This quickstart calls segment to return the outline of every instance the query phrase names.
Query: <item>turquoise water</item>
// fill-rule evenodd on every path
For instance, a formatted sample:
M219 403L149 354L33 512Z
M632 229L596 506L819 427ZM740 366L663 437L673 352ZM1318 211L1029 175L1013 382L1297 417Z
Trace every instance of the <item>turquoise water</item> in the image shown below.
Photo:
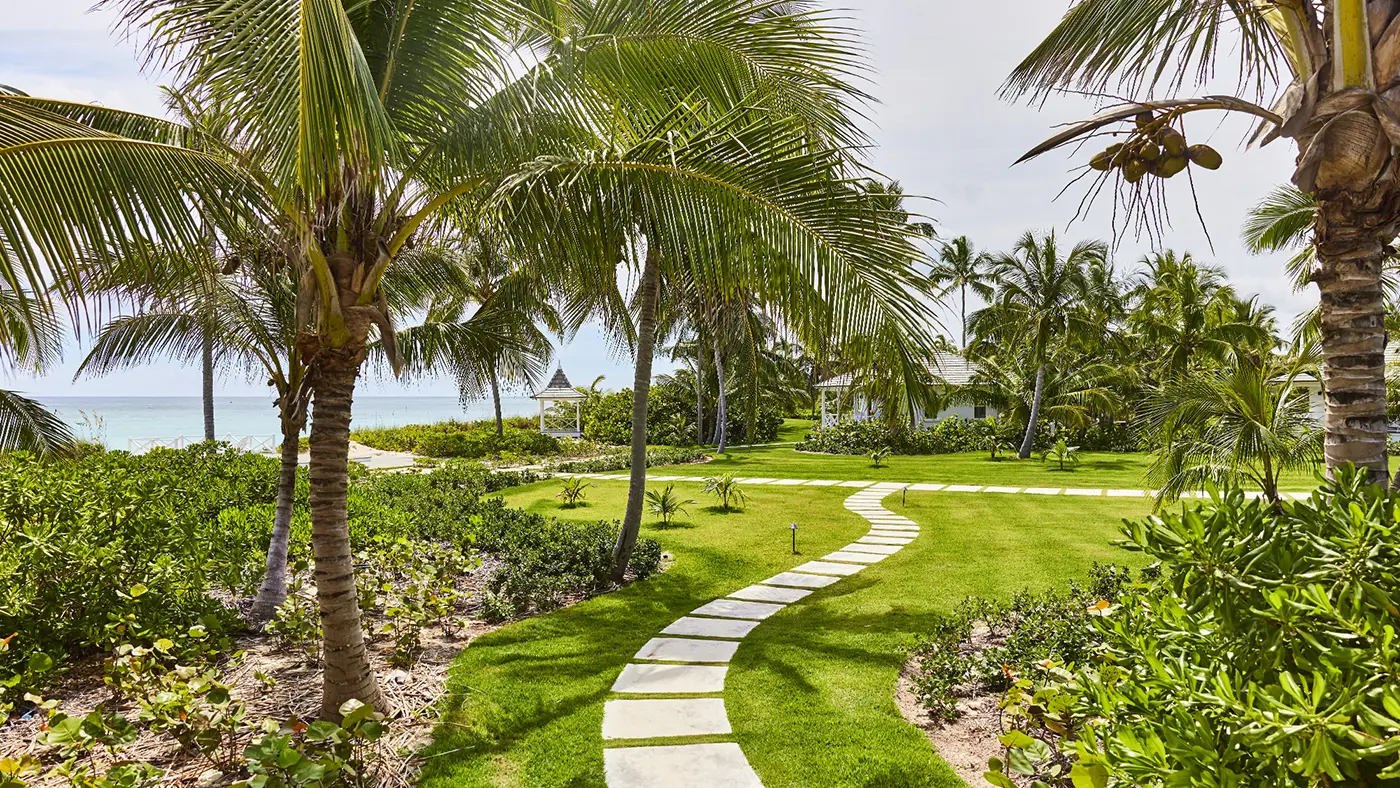
M200 397L38 397L40 401L58 413L79 437L98 441L113 449L127 449L131 440L187 438L198 441L203 437L203 417ZM464 409L455 397L370 397L355 398L352 427L375 427L437 422L451 419L472 420L492 418L492 407L489 401L473 403ZM258 397L218 397L215 401L216 432L220 438L275 437L280 431L275 407L270 400ZM527 398L505 397L502 403L504 415L530 415L537 412L537 404Z

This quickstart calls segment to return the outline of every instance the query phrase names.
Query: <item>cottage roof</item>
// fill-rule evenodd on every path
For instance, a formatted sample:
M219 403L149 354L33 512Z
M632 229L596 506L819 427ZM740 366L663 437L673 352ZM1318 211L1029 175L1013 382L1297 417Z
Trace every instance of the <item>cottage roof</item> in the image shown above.
M975 364L959 354L939 351L924 363L929 373L941 379L951 386L961 386L969 384L976 371ZM817 384L817 389L836 390L850 388L854 379L853 373L845 373Z
M531 399L540 400L579 400L586 399L586 395L578 391L574 388L561 367L556 370L551 379L544 389L533 395Z

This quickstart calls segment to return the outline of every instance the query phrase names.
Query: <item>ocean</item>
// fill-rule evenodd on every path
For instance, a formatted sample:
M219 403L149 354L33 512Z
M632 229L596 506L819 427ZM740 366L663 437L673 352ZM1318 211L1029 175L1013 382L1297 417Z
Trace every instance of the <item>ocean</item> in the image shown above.
M59 414L78 437L99 442L113 449L134 449L137 443L159 439L169 443L181 438L194 442L203 438L203 417L200 397L38 397L39 401ZM439 422L451 419L474 420L493 418L491 401L470 403L465 409L455 397L377 397L365 396L355 398L351 428L396 426ZM236 443L247 438L280 440L277 413L270 399L258 397L215 397L215 426L219 439ZM526 397L504 397L502 401L503 414L507 416L533 415L538 412L537 404Z

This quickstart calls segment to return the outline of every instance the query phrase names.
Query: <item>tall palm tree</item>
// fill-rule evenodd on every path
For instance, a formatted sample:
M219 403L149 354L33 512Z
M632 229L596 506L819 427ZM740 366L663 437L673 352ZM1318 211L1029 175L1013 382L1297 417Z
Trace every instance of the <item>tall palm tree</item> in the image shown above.
M1196 264L1189 254L1178 256L1175 252L1167 251L1145 257L1132 294L1135 306L1129 319L1134 331L1147 350L1146 363L1158 380L1167 380L1209 363L1219 364L1238 348L1271 349L1274 342L1269 310L1260 310L1240 301L1233 288L1226 283L1223 269Z
M1077 0L1054 31L1015 69L1004 87L1007 95L1041 98L1057 89L1126 94L1141 99L1073 126L1029 152L1029 157L1094 134L1117 131L1124 146L1094 160L1105 179L1120 171L1134 196L1128 204L1152 210L1161 191L1150 171L1169 177L1185 167L1187 158L1167 169L1134 159L1149 145L1170 136L1172 148L1209 168L1220 165L1215 151L1183 151L1185 122L1196 111L1221 110L1247 114L1261 121L1258 134L1265 143L1281 137L1295 140L1299 157L1291 181L1319 206L1314 227L1327 400L1325 451L1329 470L1349 463L1367 469L1374 482L1387 483L1384 299L1381 281L1385 255L1400 222L1400 126L1391 105L1400 90L1400 7L1389 0L1286 0L1268 3L1174 1L1144 4L1128 0ZM1227 41L1241 80L1256 98L1278 96L1272 111L1242 97L1214 95L1201 98L1148 99L1160 88L1175 89L1192 80L1201 85L1212 73Z
M968 328L967 299L969 290L984 300L989 300L995 291L991 281L991 255L977 251L968 236L960 236L941 245L937 260L927 273L930 283L941 290L940 295L945 295L955 290L959 293L960 307L961 348L966 348Z
M1014 253L995 256L991 265L998 288L991 305L974 315L973 324L978 335L1024 345L1029 364L1035 371L1035 383L1019 457L1030 458L1039 423L1048 366L1059 342L1103 328L1091 323L1085 304L1093 299L1089 291L1089 272L1092 266L1104 264L1108 257L1108 248L1103 242L1087 241L1078 243L1066 254L1061 254L1057 236L1052 232L1040 237L1028 231L1017 244Z
M1126 382L1131 382L1131 372L1109 361L1066 347L1056 347L1042 381L1040 418L1053 423L1074 428L1089 427L1099 418L1122 416L1126 403L1120 392ZM1001 414L998 419L1012 425L1027 425L1034 403L1035 388L1041 366L1032 362L1024 347L1008 346L990 355L980 357L970 382L954 391L951 398L954 402L992 406Z
M510 236L484 219L469 234L459 235L441 252L462 271L463 286L436 296L429 305L424 323L400 332L398 339L407 372L429 373L443 369L453 376L464 405L485 395L492 399L496 433L503 436L502 385L532 389L547 372L553 348L541 325L558 334L563 332L563 322L551 302L551 292L540 267L518 257L510 247ZM481 330L463 328L473 320L476 327L489 324L497 334L488 347L467 340Z
M1298 369L1279 368L1272 359L1260 360L1237 356L1228 367L1205 370L1166 383L1144 400L1139 409L1144 435L1160 448L1148 476L1160 490L1158 502L1175 499L1186 491L1203 487L1206 483L1225 484L1243 477L1257 484L1269 500L1279 502L1279 479L1286 470L1311 470L1322 457L1322 436L1311 416L1306 392L1295 387Z

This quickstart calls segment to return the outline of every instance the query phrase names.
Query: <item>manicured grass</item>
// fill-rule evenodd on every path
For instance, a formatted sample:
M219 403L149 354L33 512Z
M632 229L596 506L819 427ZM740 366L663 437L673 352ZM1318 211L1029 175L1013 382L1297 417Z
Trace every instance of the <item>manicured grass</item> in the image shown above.
M904 513L924 525L922 536L906 550L781 612L758 627L737 652L724 693L734 740L740 743L766 786L959 786L919 732L903 724L892 698L906 643L969 594L1005 597L1024 587L1043 588L1086 573L1093 560L1132 563L1136 556L1109 546L1121 517L1145 514L1146 501L910 493ZM867 524L840 506L850 488L782 488L754 486L744 512L723 516L705 499L671 529L646 524L644 534L660 539L676 564L660 577L555 613L511 625L475 641L453 665L444 717L422 781L428 786L602 786L601 708L618 673L640 647L669 623L709 600L833 550L865 533ZM591 490L587 508L560 510L554 481L510 491L507 501L525 508L575 519L621 517L626 484L601 480ZM800 556L791 555L788 525L800 524ZM702 499L697 484L677 484L678 493ZM902 509L896 495L885 506Z
M779 429L776 441L787 443L802 441L816 426L816 421L811 419L787 418Z
M1147 487L1145 475L1151 463L1151 455L1085 452L1078 467L1060 472L1054 463L1031 460L1002 459L994 462L986 453L949 454L926 456L890 456L884 462L882 468L874 468L870 459L860 456L839 456L803 453L784 446L733 450L716 458L699 470L694 466L653 469L651 473L661 475L717 475L726 473L753 478L839 479L1029 487L1140 489ZM1284 488L1294 490L1312 490L1316 485L1311 473L1296 472L1285 477Z

